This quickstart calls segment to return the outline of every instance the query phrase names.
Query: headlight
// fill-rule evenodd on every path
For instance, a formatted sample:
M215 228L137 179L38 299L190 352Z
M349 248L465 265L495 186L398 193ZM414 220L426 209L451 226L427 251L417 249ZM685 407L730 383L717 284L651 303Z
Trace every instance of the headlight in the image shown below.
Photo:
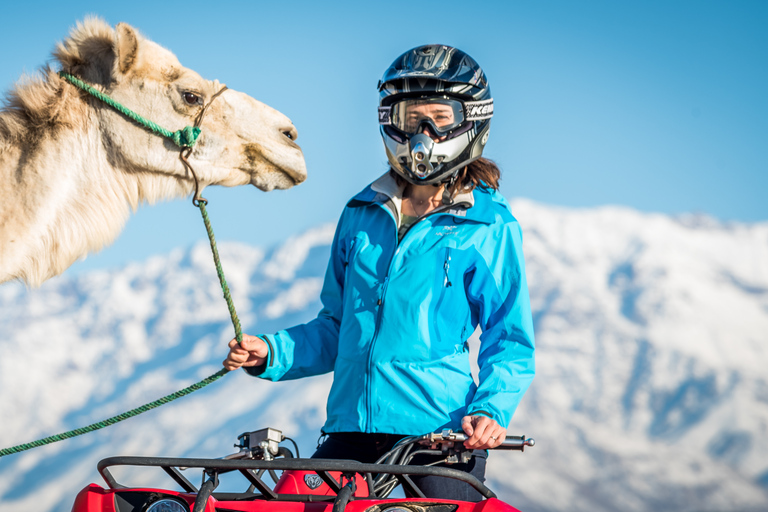
M183 504L181 502L174 499L161 499L154 502L147 508L145 512L188 512L188 508Z

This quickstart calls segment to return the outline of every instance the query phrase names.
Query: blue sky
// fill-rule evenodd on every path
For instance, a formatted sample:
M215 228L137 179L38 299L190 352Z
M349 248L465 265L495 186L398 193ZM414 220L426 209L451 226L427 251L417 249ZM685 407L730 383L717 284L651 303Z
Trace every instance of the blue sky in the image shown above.
M309 180L297 188L265 194L252 187L235 189L211 188L205 193L218 239L269 245L322 222L335 222L348 198L386 170L386 159L378 130L376 82L393 59L407 49L430 41L457 46L476 58L488 75L495 100L495 115L485 155L497 161L503 170L502 192L508 197L524 197L550 204L579 207L615 204L662 213L703 212L724 220L757 221L768 220L768 2L756 1L580 1L439 2L421 6L411 2L232 2L97 2L76 0L67 2L4 2L0 10L0 44L3 49L0 85L6 91L23 72L33 72L48 60L53 46L86 14L97 14L113 25L124 20L175 53L183 64L210 78L216 78L286 113L296 124L308 164ZM197 210L182 200L140 209L113 246L76 264L69 273L119 265L201 240L205 235Z

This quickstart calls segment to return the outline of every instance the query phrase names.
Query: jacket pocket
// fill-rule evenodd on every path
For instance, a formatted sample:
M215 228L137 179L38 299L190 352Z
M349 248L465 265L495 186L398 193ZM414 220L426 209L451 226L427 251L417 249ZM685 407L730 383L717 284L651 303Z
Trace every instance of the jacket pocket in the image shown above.
M469 306L464 292L460 257L461 252L451 248L442 248L438 257L438 263L433 283L434 301L432 315L434 319L434 331L435 335L431 349L433 357L444 357L449 354L459 351L463 345L463 335L469 311Z

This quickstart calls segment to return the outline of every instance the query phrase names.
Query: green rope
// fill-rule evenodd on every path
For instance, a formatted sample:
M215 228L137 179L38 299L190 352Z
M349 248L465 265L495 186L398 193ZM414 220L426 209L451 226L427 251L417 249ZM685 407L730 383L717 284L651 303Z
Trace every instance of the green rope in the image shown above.
M230 371L223 368L216 373L199 382L188 387L152 402L129 411L99 422L94 423L85 427L79 428L28 443L18 445L10 448L0 449L0 457L20 452L84 434L98 430L138 415L189 394L210 384L229 372Z
M92 95L139 124L158 134L172 140L178 147L193 147L195 144L201 132L201 128L189 126L175 132L170 131L145 118L124 106L110 97L74 76L60 71L59 75L70 83Z
M20 452L98 430L138 415L182 397L206 386L227 374L229 370L222 368L218 372L195 384L147 404L97 423L42 439L0 450L0 457ZM242 333L240 324L224 274L210 221L205 206L205 201L199 201L198 203L210 242L217 273L226 302L228 307L238 343L242 343Z
M215 239L206 208L206 201L199 201L197 205L200 209L203 220L209 239L216 269L225 300L227 304L236 335L237 344L242 344L242 331L232 298L224 274L216 245Z

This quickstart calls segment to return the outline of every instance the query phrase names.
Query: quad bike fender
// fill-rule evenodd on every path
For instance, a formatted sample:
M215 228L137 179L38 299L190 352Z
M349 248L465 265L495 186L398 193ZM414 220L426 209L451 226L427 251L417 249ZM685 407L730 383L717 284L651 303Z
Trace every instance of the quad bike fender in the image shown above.
M88 512L114 509L112 491L108 491L96 484L92 483L80 491L77 495L72 508L72 512Z
M105 489L96 484L92 483L80 491L75 499L71 512L122 512L128 510L132 511L145 509L151 501L161 498L173 498L185 502L191 510L195 498L195 494L188 494L165 490L147 488ZM205 512L216 512L216 500L212 496L206 503Z
M475 504L474 512L520 512L518 509L496 498L490 498Z

